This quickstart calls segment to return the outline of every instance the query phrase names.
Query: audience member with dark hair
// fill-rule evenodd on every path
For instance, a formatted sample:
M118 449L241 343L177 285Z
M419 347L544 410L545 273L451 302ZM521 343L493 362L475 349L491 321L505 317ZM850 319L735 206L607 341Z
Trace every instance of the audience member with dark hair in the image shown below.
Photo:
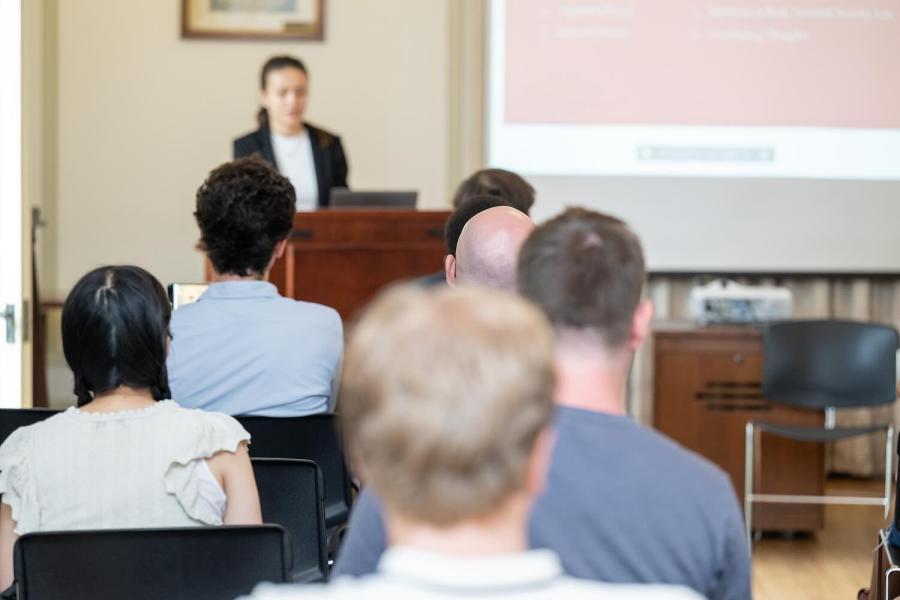
M62 338L65 357L73 373L77 406L39 423L16 430L0 447L0 585L7 587L12 581L12 548L18 536L35 531L83 529L158 527L261 523L260 505L247 450L248 433L230 416L182 408L170 400L165 359L169 340L170 305L162 287L152 275L135 266L97 268L83 277L70 292L62 311Z
M233 141L233 155L235 159L258 155L288 178L296 191L295 210L310 210L329 204L331 189L346 188L348 169L346 158L340 138L332 133L303 121L307 103L309 81L307 69L299 59L291 56L272 56L263 66L260 77L258 129Z
M502 169L491 168L478 171L462 182L458 187L454 195L453 204L454 209L459 209L468 199L480 196L490 196L502 198L511 206L529 215L535 200L535 189L520 176L513 172Z
M549 428L553 412L553 333L537 308L511 294L484 289L446 289L428 292L408 287L385 294L368 309L351 337L341 391L342 423L351 457L371 488L385 501L385 519L391 542L374 575L361 580L339 579L322 588L261 585L252 597L259 600L298 598L422 599L479 598L560 599L575 598L700 599L687 589L668 586L641 586L579 581L566 576L554 551L527 549L526 526L531 504L543 487L551 441Z
M544 310L556 332L555 360L557 376L556 445L552 455L547 487L534 506L529 529L530 547L556 550L566 571L574 576L613 582L671 583L689 586L712 600L748 600L751 596L749 553L735 492L727 475L706 460L626 416L624 395L632 357L649 330L652 312L651 302L640 299L646 274L640 239L619 219L583 209L572 209L536 228L522 248L519 260L519 290ZM374 570L386 541L379 500L366 488L358 498L335 573L364 575Z
M289 181L260 160L250 158L226 163L212 171L197 193L195 216L200 229L200 247L205 251L213 267L213 282L197 302L178 308L172 319L173 340L168 362L170 382L176 400L186 406L237 414L272 416L300 416L328 411L332 400L343 347L342 321L336 311L326 306L281 297L274 285L264 280L274 261L284 253L293 222L294 190Z

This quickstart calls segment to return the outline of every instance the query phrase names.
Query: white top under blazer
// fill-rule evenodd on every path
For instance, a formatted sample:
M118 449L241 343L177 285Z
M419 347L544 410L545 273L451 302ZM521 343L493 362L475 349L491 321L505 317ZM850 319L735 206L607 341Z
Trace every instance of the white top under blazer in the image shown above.
M273 132L271 138L273 152L279 171L290 180L295 190L296 201L295 206L295 211L303 211L316 210L318 206L318 183L312 146L308 130L304 128L300 134L288 136L281 135Z

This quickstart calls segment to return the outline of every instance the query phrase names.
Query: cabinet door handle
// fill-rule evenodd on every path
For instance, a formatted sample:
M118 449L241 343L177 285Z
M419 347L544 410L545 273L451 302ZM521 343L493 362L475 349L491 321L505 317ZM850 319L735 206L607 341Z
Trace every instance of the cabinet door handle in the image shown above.
M733 356L733 360L736 365L740 365L744 363L745 362L745 358L743 354L739 353L738 353Z

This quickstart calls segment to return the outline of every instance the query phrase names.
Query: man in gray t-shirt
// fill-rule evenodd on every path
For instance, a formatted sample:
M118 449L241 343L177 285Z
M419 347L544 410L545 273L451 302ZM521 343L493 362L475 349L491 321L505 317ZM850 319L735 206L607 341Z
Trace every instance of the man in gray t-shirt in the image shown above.
M748 600L751 596L749 555L736 495L726 474L706 460L625 415L624 390L633 354L648 331L653 305L640 297L645 274L642 251L636 235L619 219L580 209L572 209L537 228L522 248L519 263L519 291L542 307L557 331L557 390L556 441L545 491L535 505L529 525L529 543L533 547L556 550L567 573L579 577L612 582L650 582L688 585L711 600ZM364 489L355 506L348 532L334 574L360 575L372 572L387 544L378 499Z

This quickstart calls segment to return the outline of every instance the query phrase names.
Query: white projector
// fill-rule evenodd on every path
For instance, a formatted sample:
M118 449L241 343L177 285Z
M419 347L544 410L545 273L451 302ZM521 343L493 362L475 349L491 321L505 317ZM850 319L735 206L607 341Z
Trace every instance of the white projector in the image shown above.
M691 292L690 303L691 317L701 324L746 324L785 320L792 318L793 299L792 294L787 288L770 286L744 286L733 281L720 279L703 286L696 286Z

